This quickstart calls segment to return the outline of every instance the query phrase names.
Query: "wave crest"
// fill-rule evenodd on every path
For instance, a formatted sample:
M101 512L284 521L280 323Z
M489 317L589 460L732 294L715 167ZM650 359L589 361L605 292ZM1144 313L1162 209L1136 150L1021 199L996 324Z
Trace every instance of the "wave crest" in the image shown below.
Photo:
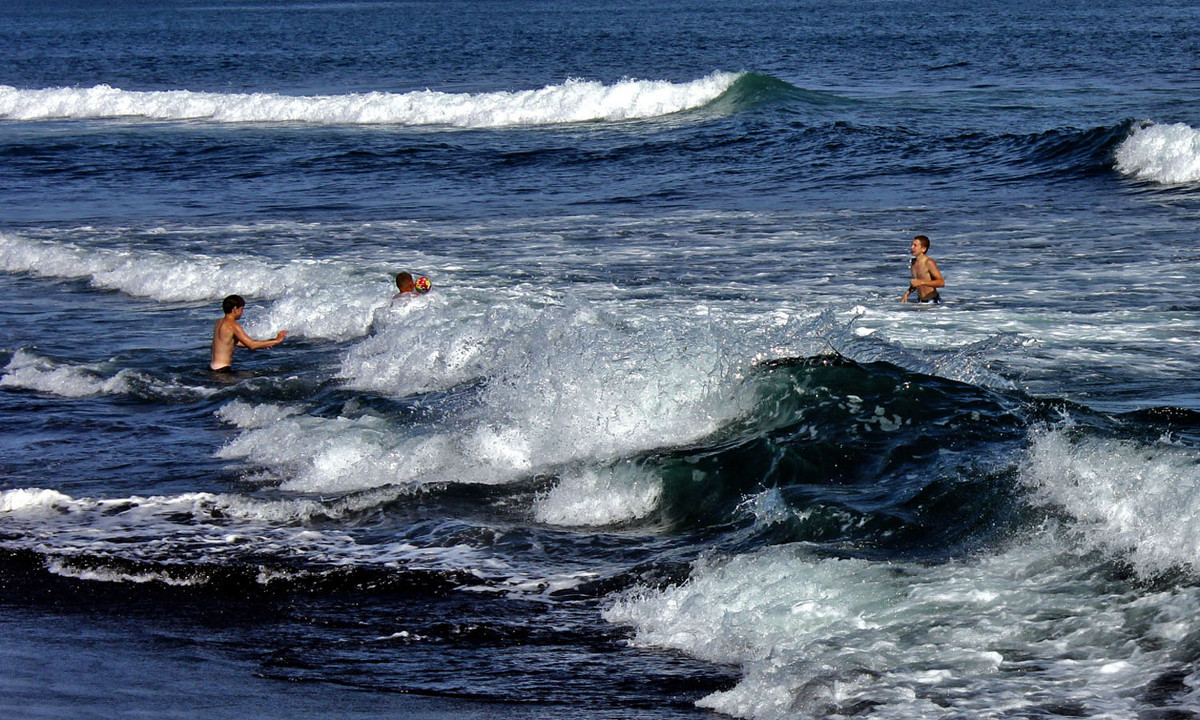
M1142 180L1166 184L1191 183L1200 181L1200 131L1183 123L1169 125L1147 124L1134 128L1130 136L1121 143L1116 152L1116 167L1122 173Z
M726 93L741 75L734 73L718 72L688 83L626 79L613 84L574 79L537 90L481 93L451 93L429 90L400 93L377 92L322 96L291 96L269 93L233 94L185 91L127 91L101 84L90 88L55 88L24 90L0 85L0 118L15 120L136 118L171 121L200 120L221 123L301 123L323 125L385 125L475 128L628 120L659 117L702 107Z
M1034 437L1022 481L1033 490L1035 499L1044 505L1057 507L1078 521L1079 530L1090 545L1125 556L1138 574L1149 577L1181 567L1200 572L1200 475L1197 471L1197 450L1165 440L1151 444L1092 437L1073 439L1068 432L1043 430Z

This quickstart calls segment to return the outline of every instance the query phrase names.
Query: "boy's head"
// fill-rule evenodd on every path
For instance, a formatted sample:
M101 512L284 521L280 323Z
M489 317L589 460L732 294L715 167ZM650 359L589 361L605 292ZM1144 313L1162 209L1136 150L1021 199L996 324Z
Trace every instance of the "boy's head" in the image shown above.
M397 274L396 279L396 286L400 292L411 292L415 291L414 281L412 275L408 272L402 272Z
M924 235L918 235L914 237L914 241L920 245L923 251L928 251L930 245L930 241L928 237Z
M245 303L244 299L240 295L228 295L222 302L222 309L225 314L229 314L236 308L244 307Z

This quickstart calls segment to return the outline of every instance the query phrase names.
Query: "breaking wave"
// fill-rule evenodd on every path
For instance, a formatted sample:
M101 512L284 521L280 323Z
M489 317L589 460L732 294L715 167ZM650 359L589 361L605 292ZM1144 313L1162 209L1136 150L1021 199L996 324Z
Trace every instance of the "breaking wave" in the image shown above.
M1180 184L1200 181L1200 131L1184 123L1165 125L1147 123L1135 128L1126 140L1116 149L1116 166L1119 171L1140 180L1165 184Z
M576 79L534 90L475 93L448 93L429 89L404 93L377 92L316 96L290 96L273 93L230 94L181 90L163 91L128 91L102 84L88 88L52 88L29 90L0 85L0 118L17 120L137 118L164 121L207 121L219 123L299 123L321 125L366 125L441 126L471 128L541 125L654 118L703 107L729 91L741 74L720 72L686 83L627 79L612 84Z

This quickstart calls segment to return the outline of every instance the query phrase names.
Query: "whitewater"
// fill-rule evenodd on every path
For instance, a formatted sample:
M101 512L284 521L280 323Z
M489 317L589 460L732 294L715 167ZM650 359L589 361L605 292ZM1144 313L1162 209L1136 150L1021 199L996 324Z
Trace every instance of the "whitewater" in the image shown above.
M507 92L457 94L428 90L400 93L374 92L348 95L294 97L271 93L231 94L186 91L128 91L104 85L87 88L50 88L31 91L0 85L0 118L13 120L90 119L135 118L166 121L201 120L218 123L300 123L346 125L444 126L470 128L629 120L667 115L705 106L727 91L739 76L721 72L689 83L625 80L607 86L596 81L572 80L538 89Z
M1200 129L1191 74L1198 38L1185 4L1109 2L1069 9L1022 2L972 6L708 2L575 6L523 2L250 4L220 0L161 6L11 3L0 9L0 657L0 713L14 717L493 718L615 720L806 720L932 718L1182 720L1200 715L1200 386L1198 382ZM290 331L276 348L236 351L232 376L206 370L223 297L245 297L244 329L255 339ZM941 305L902 304L914 235L925 234L946 281ZM399 271L431 278L428 295L394 298Z

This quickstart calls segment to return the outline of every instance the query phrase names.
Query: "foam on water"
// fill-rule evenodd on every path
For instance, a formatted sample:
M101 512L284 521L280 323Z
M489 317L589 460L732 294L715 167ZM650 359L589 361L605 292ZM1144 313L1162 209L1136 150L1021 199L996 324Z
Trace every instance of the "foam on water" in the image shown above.
M262 337L287 328L295 337L344 341L367 337L344 356L337 374L351 388L400 396L450 388L495 374L496 358L512 355L510 333L521 341L544 310L574 301L608 308L617 296L624 312L668 322L699 324L701 308L682 307L676 298L642 300L607 283L571 283L567 290L553 278L570 276L590 256L560 239L554 227L497 221L477 231L496 245L497 263L468 263L451 251L439 258L389 247L396 236L432 246L450 229L421 223L183 228L146 232L78 229L53 233L49 239L8 232L0 235L0 269L16 274L88 279L93 286L162 302L212 302L233 291L245 295L251 304L244 323L251 336ZM1190 313L1162 308L1180 284L1192 281L1188 264L1142 252L1135 261L1155 269L1131 296L1124 278L1128 266L1119 262L1064 262L1050 273L1071 275L1038 290L1047 294L1035 307L1010 307L1002 299L1025 288L1006 274L986 303L953 305L919 313L887 298L846 304L844 288L795 287L761 288L764 304L714 301L702 311L729 324L729 332L766 356L812 352L786 347L789 334L810 341L817 333L794 329L823 308L838 307L840 324L854 323L851 331L829 325L821 332L842 353L863 361L882 359L916 370L991 386L1005 384L979 362L970 367L951 355L989 345L1015 362L1054 365L1093 353L1089 365L1145 374L1142 346L1189 343L1198 326ZM432 294L411 302L390 303L395 257L414 255L439 282ZM504 254L516 238L546 254L549 282L514 283L497 266L521 262ZM657 248L650 238L658 228L617 223L599 234L632 233L616 256L636 266L649 265ZM239 250L245 246L271 252L281 234L320 249L321 261L293 251L280 260ZM1119 301L1119 307L1085 314L1064 311L1066 296L1082 289L1096 294L1096 305ZM178 241L194 245L233 244L237 251L218 255L160 251ZM981 286L965 258L952 258L956 282ZM721 249L698 246L688 262L728 262ZM760 247L748 245L750 253L774 257L783 244L775 233ZM674 217L665 225L670 232L696 232ZM575 217L566 223L575 231L592 220ZM1037 356L1013 351L1038 344ZM728 351L732 338L718 343Z
M247 295L272 296L281 295L287 286L287 279L278 267L258 259L240 258L232 261L192 254L182 257L165 253L132 248L118 249L87 247L72 243L34 240L8 233L0 234L0 269L10 273L28 273L44 277L87 278L96 287L167 302L174 302L223 297L222 288L229 286L242 287Z
M376 312L371 333L346 349L338 375L349 387L389 396L427 411L399 419L351 404L338 417L313 417L299 404L277 417L275 408L263 409L270 422L255 420L257 410L235 402L219 414L241 431L218 454L262 471L259 479L293 492L341 492L392 484L459 483L504 484L542 475L558 478L556 488L538 501L533 513L540 522L569 526L605 525L644 518L656 507L661 491L659 480L617 462L651 450L685 445L710 435L750 412L755 401L749 370L768 346L768 357L809 355L827 351L831 336L839 350L860 361L886 360L961 379L985 376L980 360L996 343L965 347L932 359L905 356L897 344L856 334L848 321L829 311L807 316L785 314L768 322L727 315L712 308L682 318L649 304L592 302L529 288L483 293L459 288L451 295L402 300Z
M75 364L46 357L26 349L17 349L6 366L0 372L0 387L19 388L66 398L77 398L105 395L130 395L163 399L186 400L210 396L218 392L216 388L190 384L176 380L159 378L142 371L125 368L115 372L105 364Z
M372 543L332 526L403 498L407 492L393 487L347 495L331 500L292 498L266 499L237 494L187 493L178 495L105 498L75 497L49 489L25 488L0 492L0 518L11 533L0 539L0 549L23 550L35 547L49 573L76 579L110 583L188 586L208 584L219 566L256 568L252 582L265 586L321 577L347 569L373 569L441 574L460 584L463 590L542 598L595 578L595 573L583 570L546 573L544 568L524 569L494 551L486 533L476 540L462 536L449 543L445 539L395 538Z
M200 578L194 576L188 577L177 577L165 572L156 572L152 571L133 573L116 571L108 568L78 567L60 559L55 559L46 563L46 569L52 574L76 579L101 582L142 584L154 582L177 587L197 585L201 583Z
M658 590L642 590L623 597L604 613L607 620L636 628L636 645L678 650L712 662L740 666L744 675L736 687L704 697L698 704L731 716L758 720L855 715L867 710L876 718L994 718L1038 716L1068 709L1073 717L1136 717L1145 685L1188 660L1179 649L1196 654L1188 619L1200 608L1200 592L1193 587L1149 594L1108 584L1049 530L997 555L933 566L816 557L800 546L774 547L730 558L700 561L685 584ZM1172 704L1183 708L1200 698L1194 671Z
M664 589L638 589L615 601L604 617L636 629L636 644L679 650L708 661L741 666L744 677L735 688L703 698L698 704L735 717L771 720L801 716L854 715L869 707L872 718L995 718L1057 714L1117 718L1141 716L1149 699L1162 710L1194 708L1200 699L1200 645L1191 620L1200 609L1200 588L1185 582L1157 592L1104 568L1111 558L1149 579L1174 570L1200 572L1200 475L1196 450L1164 438L1155 444L1098 438L1070 428L1036 431L1018 476L1036 502L1065 512L1069 524L1051 522L995 552L936 565L823 557L806 545L771 547L747 554L701 559L685 583ZM789 508L776 491L764 491L742 505L761 523L806 521L808 514Z
M405 93L378 92L333 96L295 97L268 93L230 94L184 91L127 91L104 85L87 88L54 88L26 90L0 85L0 118L15 120L115 118L141 118L157 120L201 120L222 123L305 123L327 125L430 125L475 128L623 120L658 117L700 107L719 97L740 77L736 74L719 72L689 83L625 80L610 85L577 79L535 90L466 94L447 93L428 90Z
M537 499L534 508L534 517L537 521L553 525L588 527L612 525L644 518L657 509L663 492L662 480L658 475L628 462L609 467L590 469L563 475L552 489Z
M51 508L64 505L70 502L70 497L60 492L44 489L14 489L0 493L0 512L8 513L25 511L31 508Z
M455 437L435 433L427 437L412 435L379 416L325 418L306 415L299 409L280 411L273 407L263 410L235 402L234 407L227 406L218 414L227 419L254 417L245 430L217 452L219 458L243 460L270 472L259 480L278 482L282 490L293 491L330 492L391 485L455 479L448 469L461 454L456 449ZM263 413L277 417L274 422L262 423Z
M574 460L619 458L648 449L682 443L707 435L748 410L749 398L740 396L740 373L747 363L737 336L719 324L680 325L667 318L649 316L638 318L588 306L566 307L557 312L543 312L534 324L509 337L502 374L487 386L481 399L498 417L511 418L539 455Z
M386 417L353 411L338 418L311 417L297 412L264 427L247 427L221 451L221 457L244 459L284 479L284 489L318 492L421 482L506 483L577 464L604 464L645 450L688 442L711 433L746 410L739 375L743 360L721 345L735 339L703 328L683 329L643 319L644 327L589 306L569 304L548 308L535 294L518 301L497 301L484 308L467 302L432 313L421 298L397 310L347 353L341 372L351 384L402 397L433 389L451 389L455 383L478 378L480 385L439 411L445 414L436 424L397 423ZM224 418L239 425L245 410L222 412Z
M1044 430L1036 434L1023 475L1024 483L1035 490L1039 502L1064 510L1077 520L1079 532L1095 547L1127 558L1138 573L1149 576L1181 566L1200 573L1200 453L1195 448L1179 445L1166 438L1155 444L1072 436L1068 430Z
M269 334L285 328L302 337L342 340L367 334L374 314L390 298L390 278L383 268L372 274L337 260L295 259L279 262L242 254L219 258L195 254L178 255L129 246L120 249L89 247L73 243L30 239L18 235L0 233L0 271L61 278L87 278L94 287L164 302L218 301L232 292L252 298L274 299L270 307L249 311L244 326L252 336Z
M402 563L407 567L441 571L474 571L486 566L504 578L503 563L488 552L465 545L423 547L401 540L385 544L358 542L347 533L336 529L313 529L304 524L313 519L339 519L396 499L400 492L367 493L326 502L302 498L267 500L237 494L187 493L178 495L107 498L76 498L51 489L25 488L0 492L0 511L7 527L21 532L0 541L0 548L21 549L34 545L46 558L52 571L66 576L112 582L191 584L203 581L198 567L204 563L241 560L248 555L256 558L304 556L317 565L387 566ZM93 561L104 557L139 564L139 570L98 565ZM265 583L273 580L269 572L259 579Z
M23 349L18 349L3 370L3 374L0 378L0 387L23 388L70 398L109 394L126 394L132 391L131 379L135 373L130 370L122 370L110 377L104 377L97 367L59 363Z
M1116 149L1116 163L1118 171L1145 181L1169 184L1200 182L1200 131L1184 123L1165 125L1147 123L1134 128L1130 136Z
M545 300L534 294L508 301L503 297L477 297L466 289L460 289L453 302L437 290L423 296L398 299L374 311L370 336L353 345L343 358L337 375L353 388L402 396L414 393L450 388L483 376L495 366L496 356L504 350L511 333L533 322L538 307Z

